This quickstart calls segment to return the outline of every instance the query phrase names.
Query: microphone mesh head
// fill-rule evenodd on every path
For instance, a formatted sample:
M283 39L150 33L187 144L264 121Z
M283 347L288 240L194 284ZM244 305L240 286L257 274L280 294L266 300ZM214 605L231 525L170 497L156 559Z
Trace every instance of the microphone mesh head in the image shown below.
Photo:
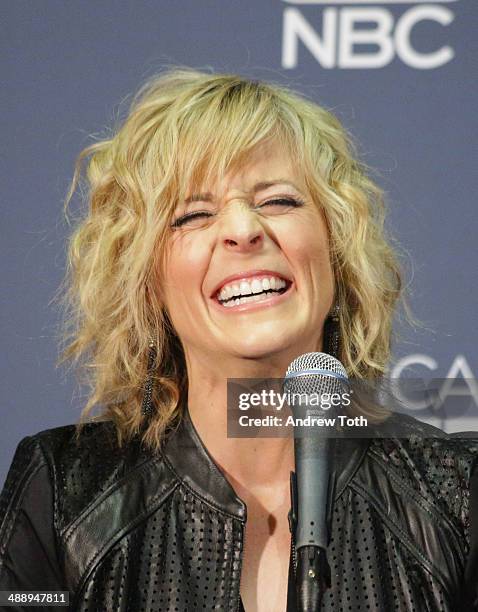
M287 391L292 393L305 394L340 393L348 379L346 370L340 361L334 357L325 353L315 352L310 352L302 355L295 359L289 366L287 370L284 385Z

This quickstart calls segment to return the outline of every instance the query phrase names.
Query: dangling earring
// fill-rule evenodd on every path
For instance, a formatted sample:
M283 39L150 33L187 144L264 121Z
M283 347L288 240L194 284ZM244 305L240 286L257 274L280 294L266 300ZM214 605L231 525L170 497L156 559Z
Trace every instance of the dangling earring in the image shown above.
M340 344L340 323L339 319L340 307L336 303L332 311L329 315L324 326L324 352L336 358L339 358Z
M152 401L154 381L153 374L153 368L156 355L156 351L155 344L153 339L151 339L149 345L149 349L147 369L147 379L145 384L141 412L143 416L148 417L152 414L153 410Z

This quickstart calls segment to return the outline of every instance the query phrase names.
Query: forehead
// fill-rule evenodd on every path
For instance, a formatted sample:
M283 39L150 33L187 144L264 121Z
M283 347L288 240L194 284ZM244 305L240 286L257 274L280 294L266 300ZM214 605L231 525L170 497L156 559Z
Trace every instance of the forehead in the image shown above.
M209 192L219 195L229 191L238 191L252 194L256 191L265 189L279 183L288 183L302 190L305 186L304 176L297 166L287 148L276 139L271 139L260 144L239 156L226 172L221 176L214 174L213 169L205 176L190 182L186 191L189 196L197 192Z

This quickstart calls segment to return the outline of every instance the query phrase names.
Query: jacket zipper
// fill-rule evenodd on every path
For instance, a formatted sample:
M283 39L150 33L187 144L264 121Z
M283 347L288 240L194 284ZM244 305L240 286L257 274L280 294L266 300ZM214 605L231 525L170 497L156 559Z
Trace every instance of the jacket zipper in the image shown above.
M297 563L297 553L296 549L295 536L297 516L297 499L296 480L296 476L294 472L291 472L290 477L290 487L291 507L288 518L289 522L289 528L291 535L291 546L293 569L294 577L296 577Z
M295 535L291 534L291 541L292 557L293 569L294 577L296 577L297 563L297 556L296 545L294 540L294 536Z
M239 558L239 586L237 600L236 612L240 612L241 608L241 589L242 573L243 555L245 547L245 542L246 530L245 523L243 523L242 530L242 545Z

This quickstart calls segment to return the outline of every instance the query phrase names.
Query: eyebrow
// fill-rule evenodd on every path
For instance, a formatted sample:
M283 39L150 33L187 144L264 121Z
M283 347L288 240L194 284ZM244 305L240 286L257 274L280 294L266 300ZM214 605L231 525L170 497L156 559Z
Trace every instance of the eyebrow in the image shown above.
M201 193L193 194L185 199L185 204L188 204L193 202L202 201L212 201L213 197L211 193L207 192L208 193Z
M257 194L258 192L263 191L271 187L279 184L291 186L291 187L300 192L297 186L288 179L277 179L270 181L262 181L255 184L251 190L253 194ZM185 204L201 201L207 202L211 202L214 198L212 192L207 192L203 193L199 193L193 194L185 199Z

